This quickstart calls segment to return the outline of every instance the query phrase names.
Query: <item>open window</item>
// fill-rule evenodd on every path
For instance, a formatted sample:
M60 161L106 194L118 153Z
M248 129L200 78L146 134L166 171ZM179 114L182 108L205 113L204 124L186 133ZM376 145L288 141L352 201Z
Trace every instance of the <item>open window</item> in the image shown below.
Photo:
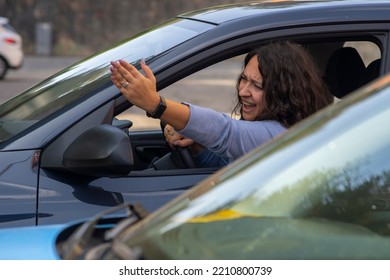
M380 76L381 46L375 38L350 38L343 36L342 38L306 37L288 38L305 46L312 55L324 79L327 83L336 100L344 98L346 95ZM186 102L210 108L233 116L232 111L237 101L235 85L236 81L242 70L245 52L232 57L226 54L226 59L207 67L173 83L160 91L160 94L167 98L182 102ZM131 129L132 145L135 145L136 166L141 170L150 167L150 162L167 154L170 150L164 142L159 120L148 118L143 111L137 108L131 108L116 116L119 119L130 119L134 124ZM144 133L151 130L160 131L160 135L156 134L145 143ZM136 145L142 142L141 146Z

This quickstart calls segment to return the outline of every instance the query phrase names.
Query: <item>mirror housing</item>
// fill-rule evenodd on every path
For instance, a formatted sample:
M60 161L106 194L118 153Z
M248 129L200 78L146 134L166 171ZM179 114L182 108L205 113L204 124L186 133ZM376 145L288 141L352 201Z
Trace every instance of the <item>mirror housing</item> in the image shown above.
M64 152L62 164L68 170L78 174L99 177L115 177L127 175L131 170L134 163L133 153L129 137L124 131L117 127L108 124L104 124L92 128L88 130L75 139Z

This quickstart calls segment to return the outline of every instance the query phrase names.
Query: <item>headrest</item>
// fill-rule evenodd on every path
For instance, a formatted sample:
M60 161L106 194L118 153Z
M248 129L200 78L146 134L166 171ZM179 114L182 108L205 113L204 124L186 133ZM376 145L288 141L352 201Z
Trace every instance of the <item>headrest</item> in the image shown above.
M380 73L380 69L381 59L377 59L377 60L372 61L367 67L363 78L361 82L361 84L362 86L372 81L376 78L378 78Z
M345 47L335 51L330 58L327 65L325 72L325 79L333 95L339 98L343 98L343 97L359 87L361 85L360 81L364 74L366 69L364 63L359 54L354 48L350 47Z

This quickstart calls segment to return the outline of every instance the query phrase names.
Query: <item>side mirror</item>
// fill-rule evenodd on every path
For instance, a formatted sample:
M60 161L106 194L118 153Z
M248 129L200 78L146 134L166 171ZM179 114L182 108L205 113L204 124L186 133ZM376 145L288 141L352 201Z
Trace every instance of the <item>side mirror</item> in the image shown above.
M131 171L134 161L132 149L128 135L124 131L117 127L111 125L103 124L89 129L74 140L65 151L63 157L63 166L68 170L79 174L100 177L108 177L125 176Z

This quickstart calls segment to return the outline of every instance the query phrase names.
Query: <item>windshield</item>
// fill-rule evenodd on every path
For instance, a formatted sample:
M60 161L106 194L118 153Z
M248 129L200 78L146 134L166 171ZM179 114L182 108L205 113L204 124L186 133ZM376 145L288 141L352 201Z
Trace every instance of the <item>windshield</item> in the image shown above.
M124 59L136 65L142 59L148 60L193 37L211 28L208 24L180 19L175 19L156 27L152 28L116 45L112 48L92 56L73 65L45 80L15 97L0 105L0 142L5 141L25 130L31 126L72 103L97 90L101 90L111 85L110 78L109 67L110 61L115 61L120 59Z
M387 89L384 80L328 109L307 119L284 135L222 170L140 223L128 229L121 241L127 243L130 248L142 248L145 258L154 259L172 258L177 259L293 259L308 258L313 259L390 258L390 240L386 238L390 233L390 159L390 131L385 129L390 118L390 77L387 77ZM378 93L375 86L381 88Z

